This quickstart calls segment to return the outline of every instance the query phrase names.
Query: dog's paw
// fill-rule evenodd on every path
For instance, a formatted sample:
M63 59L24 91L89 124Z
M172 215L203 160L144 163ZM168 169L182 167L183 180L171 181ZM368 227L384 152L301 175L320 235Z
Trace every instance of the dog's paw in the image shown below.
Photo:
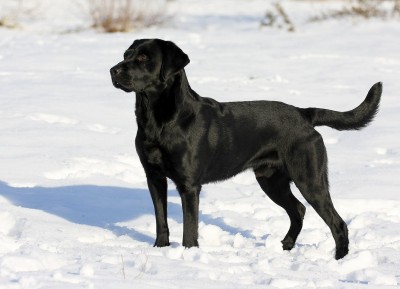
M182 244L185 248L198 247L199 247L198 241L196 240L184 240L182 243Z
M348 246L344 246L340 248L339 247L336 251L335 258L337 260L341 259L347 255L349 251L348 248Z
M285 238L285 239L281 241L283 250L287 250L289 251L294 247L295 243L290 237L289 237Z
M157 237L157 238L155 242L154 247L163 247L170 246L169 238L167 237Z

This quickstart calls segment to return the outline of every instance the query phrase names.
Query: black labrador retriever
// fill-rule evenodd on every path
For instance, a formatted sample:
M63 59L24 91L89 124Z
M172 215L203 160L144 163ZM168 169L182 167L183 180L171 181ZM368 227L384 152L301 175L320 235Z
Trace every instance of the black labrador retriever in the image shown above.
M306 200L307 200L329 227L336 244L336 259L343 258L348 252L349 243L347 226L335 209L330 198L327 169L327 154L322 137L313 127L318 126L327 126L339 130L357 130L366 126L374 117L377 112L382 91L382 83L377 83L370 89L366 98L360 105L351 111L341 112L318 108L300 108L276 101L216 102L216 100L199 96L189 85L184 68L189 62L188 56L172 42L158 39L143 39L135 41L124 54L124 60L110 69L113 85L123 91L136 93L136 113L138 129L135 142L137 151L146 174L149 189L154 204L157 232L155 247L169 246L169 231L167 221L167 177L174 182L181 197L184 217L183 246L187 247L198 246L199 193L203 184L227 179L247 169L252 169L261 188L274 202L286 210L291 222L289 230L282 242L284 250L291 250L301 230L306 208L291 192L290 185L292 180Z

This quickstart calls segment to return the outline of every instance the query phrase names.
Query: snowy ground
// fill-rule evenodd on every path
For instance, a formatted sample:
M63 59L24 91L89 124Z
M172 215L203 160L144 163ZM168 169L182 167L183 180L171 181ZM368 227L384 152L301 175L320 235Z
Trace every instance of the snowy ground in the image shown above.
M301 22L310 5L286 2L287 8L299 22L296 33L260 28L258 24L268 5L262 0L235 0L205 1L184 0L173 2L175 19L165 26L126 34L107 35L88 30L77 33L60 33L74 30L79 14L67 15L65 22L48 17L17 30L0 29L0 288L14 289L25 288L255 288L392 288L400 285L400 138L399 121L400 21L371 20L367 22L337 21L309 24ZM108 69L121 59L123 52L135 38L154 37L173 40L190 56L191 62L186 70L192 87L200 94L223 101L261 99L277 100L303 107L314 106L340 110L352 109L362 101L371 85L383 80L384 90L380 112L371 126L359 132L340 132L325 128L317 129L323 134L328 151L332 198L337 208L349 226L350 254L342 260L334 261L334 243L328 228L308 205L303 230L292 252L282 252L280 241L288 229L289 221L285 213L263 195L251 173L244 173L228 181L204 186L201 196L200 248L187 250L181 246L182 218L179 196L170 184L169 217L172 246L167 248L153 248L155 233L155 219L143 172L135 152L133 140L136 132L133 94L126 94L111 85ZM302 198L294 187L295 196Z

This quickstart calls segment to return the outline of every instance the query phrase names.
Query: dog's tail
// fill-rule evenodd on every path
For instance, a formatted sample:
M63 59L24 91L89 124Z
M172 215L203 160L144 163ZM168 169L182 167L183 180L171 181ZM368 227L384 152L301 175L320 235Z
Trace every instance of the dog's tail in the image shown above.
M340 112L326 109L316 108L310 108L300 109L301 114L310 122L312 126L327 126L339 130L358 130L363 128L369 124L373 119L378 111L382 90L382 83L378 82L372 86L363 102L359 106L352 110L344 112Z

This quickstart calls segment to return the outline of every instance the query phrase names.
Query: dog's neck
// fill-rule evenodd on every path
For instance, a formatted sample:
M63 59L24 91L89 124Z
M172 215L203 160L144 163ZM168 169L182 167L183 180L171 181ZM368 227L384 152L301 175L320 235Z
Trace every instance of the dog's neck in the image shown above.
M144 128L149 125L154 126L152 125L162 126L179 118L188 116L193 113L195 104L200 97L191 89L187 79L185 71L183 69L162 83L145 91L136 93L136 111L135 111L139 128Z

